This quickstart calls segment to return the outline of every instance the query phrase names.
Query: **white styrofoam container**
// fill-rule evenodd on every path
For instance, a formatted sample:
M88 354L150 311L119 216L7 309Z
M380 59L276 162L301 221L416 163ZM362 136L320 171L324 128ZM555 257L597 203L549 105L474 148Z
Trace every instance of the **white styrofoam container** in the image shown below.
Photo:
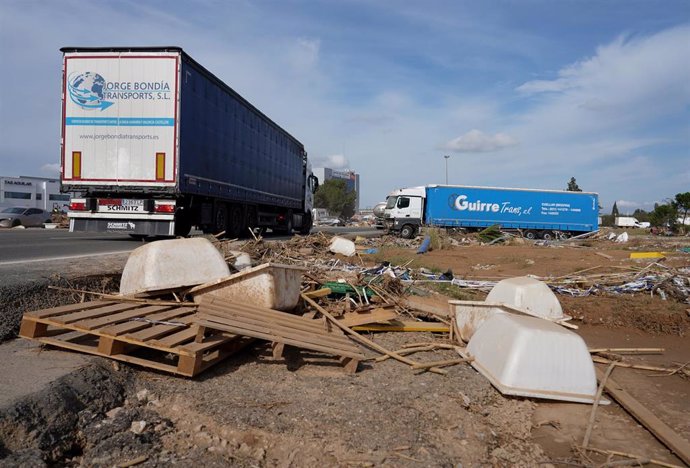
M270 263L266 263L252 268L245 269L238 273L193 288L190 292L193 296L196 303L200 302L202 297L207 296L217 297L231 301L283 311L290 311L296 306L299 300L302 275L306 269L302 267Z
M221 253L205 238L181 239L162 240L146 244L131 252L123 270L120 286L120 295L130 295L145 292L170 289L187 286L193 286L215 280L229 275L229 269Z
M463 341L468 342L479 326L490 317L498 313L509 313L499 304L491 304L480 301L449 300L449 302L451 317L455 317L458 332Z
M341 254L345 256L353 256L356 252L356 247L354 242L350 240L341 237L333 237L329 249L330 251L337 254Z
M561 320L565 318L560 303L555 295L545 283L530 277L525 276L506 279L499 282L494 286L485 299L486 302L501 303L514 306L525 311L528 314L552 320Z
M580 336L552 322L538 318L511 314L493 314L475 332L468 344L465 352L473 358L471 365L484 376L503 394L567 401L589 403L593 402L597 389L597 383L594 366L586 344Z

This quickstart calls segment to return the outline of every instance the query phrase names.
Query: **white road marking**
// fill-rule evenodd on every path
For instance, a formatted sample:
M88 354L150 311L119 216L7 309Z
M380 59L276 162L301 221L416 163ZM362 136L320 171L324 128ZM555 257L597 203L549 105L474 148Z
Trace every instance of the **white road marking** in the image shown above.
M91 257L104 256L125 253L131 250L121 250L119 251L114 251L98 253L77 255L70 256L52 257L45 257L27 260L21 260L0 262L0 266L23 264L28 263L45 262L50 261L65 260L83 258Z

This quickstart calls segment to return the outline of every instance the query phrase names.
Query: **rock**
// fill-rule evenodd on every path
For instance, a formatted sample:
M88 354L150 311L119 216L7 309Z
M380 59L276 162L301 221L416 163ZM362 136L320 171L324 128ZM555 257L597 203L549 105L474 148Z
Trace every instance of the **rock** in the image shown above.
M117 407L112 409L107 412L106 413L107 418L111 419L115 419L117 416L117 415L121 413L124 409L123 407Z
M144 430L147 424L146 421L133 421L130 427L130 431L134 433L135 434L141 434Z
M144 402L148 401L149 397L149 391L146 389L141 389L143 390L139 390L136 394L137 400L140 402Z

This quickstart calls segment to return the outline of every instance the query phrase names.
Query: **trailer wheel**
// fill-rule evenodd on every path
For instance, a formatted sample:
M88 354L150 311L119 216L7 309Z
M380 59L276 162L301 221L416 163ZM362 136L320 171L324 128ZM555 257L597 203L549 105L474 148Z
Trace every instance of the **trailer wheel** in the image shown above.
M549 230L545 230L540 233L540 238L547 241L555 239L554 238L554 234L553 232Z
M214 225L213 225L215 233L216 234L227 230L228 222L227 207L225 203L218 203L216 206L214 216Z
M415 236L416 232L415 226L407 224L409 225L404 225L401 230L401 237L405 239L411 239Z
M233 238L240 238L244 230L244 224L245 226L244 218L242 214L242 208L238 205L232 205L230 209L230 214L229 221L227 229L228 233L228 237Z
M528 230L526 231L525 231L523 236L524 238L532 240L537 239L538 235L537 231L533 230Z

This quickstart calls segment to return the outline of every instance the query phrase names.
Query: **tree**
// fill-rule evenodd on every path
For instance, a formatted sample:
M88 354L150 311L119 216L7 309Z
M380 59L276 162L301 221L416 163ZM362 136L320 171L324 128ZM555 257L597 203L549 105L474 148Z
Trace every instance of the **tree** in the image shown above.
M356 191L348 191L344 180L336 179L330 179L321 184L315 193L314 204L315 208L324 208L328 210L331 215L347 219L354 215L354 210L356 199Z
M567 185L567 191L577 192L581 192L582 191L579 187L574 177L571 177L571 178Z
M638 221L643 222L648 222L650 214L644 210L638 208L634 211L632 216L636 218Z
M658 204L650 215L649 218L652 226L664 228L668 227L672 230L675 230L676 221L678 216L678 211L672 203L667 203L665 204Z
M619 215L619 211L617 207L617 203L615 201L614 203L611 214L614 217L618 217Z
M688 213L690 210L690 192L676 194L675 198L672 203L676 209L679 217L681 225L685 225L686 219L688 219Z

